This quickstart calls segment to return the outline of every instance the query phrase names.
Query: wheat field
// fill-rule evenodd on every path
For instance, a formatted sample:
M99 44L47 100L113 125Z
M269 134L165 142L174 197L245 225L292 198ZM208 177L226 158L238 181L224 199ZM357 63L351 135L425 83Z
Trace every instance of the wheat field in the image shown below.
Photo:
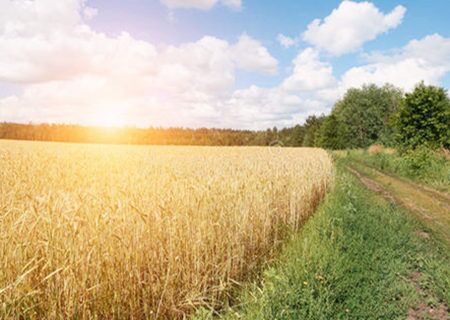
M0 141L0 319L130 319L182 318L199 307L218 309L238 285L254 273L263 262L273 258L282 240L311 214L332 183L332 161L326 152L320 149L295 148L229 147L171 147L92 145L35 142Z

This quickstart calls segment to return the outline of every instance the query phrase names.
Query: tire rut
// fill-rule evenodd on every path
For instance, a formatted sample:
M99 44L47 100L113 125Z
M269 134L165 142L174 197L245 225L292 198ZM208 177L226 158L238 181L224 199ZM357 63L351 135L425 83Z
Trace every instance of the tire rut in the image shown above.
M450 199L445 195L440 192L418 185L412 182L406 181L367 166L357 163L358 167L362 165L362 169L348 164L347 169L354 175L369 189L377 193L390 202L405 208L412 212L416 213L416 216L434 231L450 248Z

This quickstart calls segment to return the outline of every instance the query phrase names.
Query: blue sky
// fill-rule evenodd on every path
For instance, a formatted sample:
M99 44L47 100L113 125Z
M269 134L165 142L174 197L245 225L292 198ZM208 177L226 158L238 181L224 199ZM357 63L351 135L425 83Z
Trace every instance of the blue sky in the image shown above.
M366 83L392 83L407 91L419 80L450 88L450 4L447 0L423 1L365 1L211 0L63 0L57 5L51 0L37 0L27 5L25 0L3 0L0 4L0 38L0 54L0 121L67 122L91 124L231 127L258 129L274 125L287 126L302 122L308 114L327 113L348 88ZM292 45L285 47L279 41L280 34L291 39Z
M300 35L312 20L325 17L340 4L340 0L313 1L295 0L244 0L241 10L233 10L219 4L209 10L185 9L170 9L157 1L133 0L128 1L118 0L96 0L89 2L102 13L90 23L96 30L109 32L112 34L127 30L136 38L158 43L178 44L197 40L206 35L211 35L233 42L244 32L261 41L280 62L281 69L287 68L300 49L308 46L304 43L300 43L296 46L287 50L281 47L276 40L279 33L294 37ZM434 0L430 3L420 0L398 1L370 1L384 12L388 12L398 5L402 5L407 8L404 20L399 27L365 44L363 49L367 51L380 50L387 50L405 45L409 40L422 38L427 35L437 33L445 37L450 37L450 2L446 0ZM332 59L335 72L338 76L359 62L361 51ZM250 84L273 85L282 79L283 73L278 76L261 78L244 73L240 74L237 86L242 88ZM450 87L450 75L447 75L442 82L446 87ZM169 20L169 14L173 15L175 21Z

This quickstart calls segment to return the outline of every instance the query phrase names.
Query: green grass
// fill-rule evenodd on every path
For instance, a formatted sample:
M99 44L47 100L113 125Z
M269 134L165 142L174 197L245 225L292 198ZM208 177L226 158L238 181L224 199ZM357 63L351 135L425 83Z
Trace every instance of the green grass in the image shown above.
M424 184L429 185L442 191L450 192L450 161L443 155L438 152L434 152L425 148L422 148L414 151L409 151L402 154L371 153L359 150L352 151L348 151L347 155L349 159L359 161L386 172L420 182Z
M362 187L356 179L339 167L335 190L331 193L315 215L311 218L285 249L278 262L264 272L261 283L249 285L243 291L236 306L220 315L220 318L233 319L405 319L408 311L424 301L431 306L444 302L450 306L450 294L446 289L450 287L450 258L447 251L431 238L425 239L417 235L418 231L429 231L406 212L393 206ZM196 317L200 319L211 318L211 312L201 310ZM419 272L420 276L415 282L411 280L413 272ZM416 289L418 284L423 290L423 296Z

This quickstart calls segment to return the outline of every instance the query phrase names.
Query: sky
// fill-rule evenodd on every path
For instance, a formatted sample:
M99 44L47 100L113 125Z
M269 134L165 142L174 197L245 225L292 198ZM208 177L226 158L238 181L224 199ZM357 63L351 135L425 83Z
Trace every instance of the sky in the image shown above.
M0 0L0 121L44 123L72 123L109 126L214 127L245 129L263 129L274 126L285 127L303 123L309 114L327 114L349 88L371 83L379 85L390 83L408 92L420 81L450 89L450 2L446 0L370 1L304 0L21 0Z

